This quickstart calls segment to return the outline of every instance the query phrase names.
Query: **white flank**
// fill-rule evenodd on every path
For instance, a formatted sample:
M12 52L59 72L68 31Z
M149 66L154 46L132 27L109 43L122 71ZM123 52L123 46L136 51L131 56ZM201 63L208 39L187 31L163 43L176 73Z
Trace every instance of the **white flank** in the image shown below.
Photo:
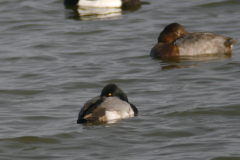
M107 120L109 121L117 119L121 119L129 117L133 117L134 115L134 111L133 113L132 108L129 112L121 111L107 111L105 112Z
M107 7L121 7L122 5L122 1L120 0L79 0L78 5L82 6L93 7L102 7L100 8Z

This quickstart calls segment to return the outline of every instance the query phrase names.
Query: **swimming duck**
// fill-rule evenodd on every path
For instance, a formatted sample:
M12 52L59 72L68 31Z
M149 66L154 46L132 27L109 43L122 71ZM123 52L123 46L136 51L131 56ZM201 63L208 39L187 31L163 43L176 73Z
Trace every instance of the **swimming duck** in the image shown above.
M163 31L160 34L158 38L158 44L153 47L150 53L150 56L154 58L158 58L176 56L181 56L179 55L188 56L206 54L223 53L227 54L232 52L232 47L236 42L237 44L238 39L233 39L231 38L218 35L215 35L211 33L207 33L195 32L191 33L186 31L183 26L177 23L172 23L165 27Z
M78 117L77 123L94 122L101 122L108 121L125 118L130 117L131 117L138 114L138 110L137 109L132 103L128 102L128 98L126 94L119 88L114 84L107 84L103 89L100 96L95 97L85 103L83 107L80 111Z
M140 6L142 4L149 4L146 2L142 2L139 0L64 0L64 4L68 6L79 5L79 6L92 7L123 7Z

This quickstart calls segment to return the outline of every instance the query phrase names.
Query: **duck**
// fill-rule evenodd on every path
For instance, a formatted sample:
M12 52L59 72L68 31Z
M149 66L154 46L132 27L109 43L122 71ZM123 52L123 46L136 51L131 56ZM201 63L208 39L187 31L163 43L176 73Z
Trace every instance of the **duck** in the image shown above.
M233 45L238 42L238 39L234 39L229 37L225 37L220 35L216 35L211 33L197 32L187 32L183 26L178 23L172 23L168 25L164 28L164 29L160 34L158 38L158 43L152 48L150 52L150 56L153 58L161 58L177 56L191 56L207 54L213 54L218 53L231 54Z
M114 7L118 8L123 7L121 8L136 6L140 6L142 4L150 4L147 2L142 2L139 0L64 0L64 4L67 6L75 6L77 5L87 7L103 7L105 8L110 7Z
M95 97L86 102L80 111L78 115L78 119L77 122L78 124L83 123L104 122L121 119L129 117L137 116L138 112L138 110L135 105L134 105L128 101L128 98L126 94L115 84L107 84L102 90L100 96Z

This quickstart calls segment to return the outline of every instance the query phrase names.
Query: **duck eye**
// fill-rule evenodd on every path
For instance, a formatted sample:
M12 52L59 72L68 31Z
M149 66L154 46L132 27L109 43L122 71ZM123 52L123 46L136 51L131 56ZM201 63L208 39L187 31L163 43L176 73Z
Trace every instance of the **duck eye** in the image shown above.
M108 96L111 96L113 94L109 93Z
M180 35L180 33L178 31L174 33L178 34L176 35Z

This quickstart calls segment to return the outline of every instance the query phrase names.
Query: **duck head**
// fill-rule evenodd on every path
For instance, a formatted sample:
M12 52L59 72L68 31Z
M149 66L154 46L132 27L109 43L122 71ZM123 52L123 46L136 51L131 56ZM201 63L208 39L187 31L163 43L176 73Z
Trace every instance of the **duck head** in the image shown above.
M187 33L183 26L177 23L172 23L170 24L164 28L164 29L160 34L158 38L158 43L170 43L174 41L178 38Z
M128 102L128 99L126 94L119 88L114 84L108 84L108 85L104 87L101 93L101 96L110 97L118 97L122 100Z

